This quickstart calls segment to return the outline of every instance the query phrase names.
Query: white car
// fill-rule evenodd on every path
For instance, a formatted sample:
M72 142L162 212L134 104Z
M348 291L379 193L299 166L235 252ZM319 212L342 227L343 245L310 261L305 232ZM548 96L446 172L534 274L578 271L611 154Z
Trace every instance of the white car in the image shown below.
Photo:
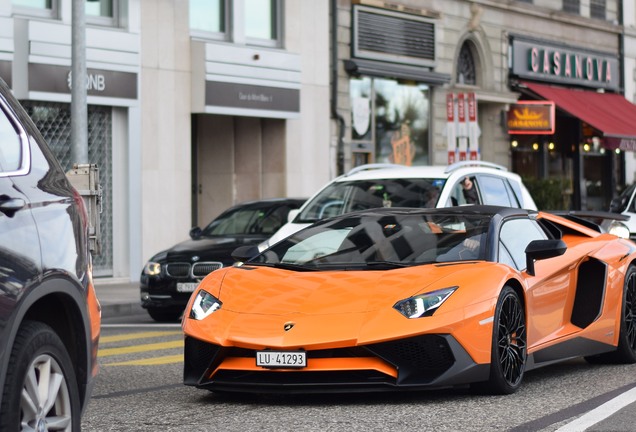
M269 239L258 246L260 251L314 222L324 218L364 209L382 207L414 207L418 208L443 207L472 204L495 205L536 210L536 205L522 181L520 176L509 171L503 166L481 161L465 161L446 166L421 166L413 167L389 164L374 164L359 166L331 181L305 203L300 209L290 211L287 223ZM467 186L472 186L473 195L466 191Z
M636 241L636 183L626 188L620 195L612 200L610 206L610 212L622 214L626 218L622 221L625 226L626 225L629 231L629 238ZM285 228L284 225L281 229Z

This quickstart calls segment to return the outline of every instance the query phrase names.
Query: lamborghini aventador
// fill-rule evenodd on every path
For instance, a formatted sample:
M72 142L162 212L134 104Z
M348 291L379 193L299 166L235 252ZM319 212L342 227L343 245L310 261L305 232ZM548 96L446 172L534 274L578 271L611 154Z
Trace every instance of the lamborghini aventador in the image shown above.
M581 356L591 362L636 363L636 244L571 217L535 211L489 206L465 206L440 209L383 208L348 214L320 221L259 253L256 247L237 248L234 255L241 263L208 274L190 298L182 324L185 335L184 384L219 392L253 392L296 393L401 390L469 386L495 394L511 394L520 387L525 373L538 367Z

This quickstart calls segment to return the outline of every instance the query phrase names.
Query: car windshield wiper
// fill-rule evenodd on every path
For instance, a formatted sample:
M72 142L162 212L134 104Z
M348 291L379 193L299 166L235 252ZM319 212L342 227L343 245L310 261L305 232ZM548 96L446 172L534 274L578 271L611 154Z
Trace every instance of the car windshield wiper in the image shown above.
M388 270L392 269L410 267L419 263L407 263L391 261L369 261L364 263L368 268L380 270Z
M284 263L278 262L279 263L263 262L247 262L243 265L250 266L263 266L282 269L296 271L316 271L320 269L315 266L307 266L299 264L288 263Z

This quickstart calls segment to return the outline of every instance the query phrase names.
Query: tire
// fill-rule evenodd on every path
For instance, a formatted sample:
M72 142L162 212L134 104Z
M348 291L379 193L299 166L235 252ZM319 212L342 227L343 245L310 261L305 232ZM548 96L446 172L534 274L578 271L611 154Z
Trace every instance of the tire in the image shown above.
M516 291L509 286L505 286L500 295L497 302L493 324L493 334L491 354L490 377L486 383L481 383L482 389L491 394L501 395L514 393L521 385L525 370L527 358L527 338L525 314L524 307Z
M0 431L39 430L79 431L81 427L81 413L79 391L74 369L69 355L61 340L51 327L43 323L32 321L25 321L18 332L10 355L6 380L4 385L0 421ZM32 412L31 406L49 406L47 411ZM43 400L40 395L45 395Z
M172 322L178 322L183 312L182 310L178 310L158 308L148 308L147 311L151 318L156 321L161 323Z
M636 266L630 266L627 271L625 277L621 310L621 317L619 338L619 342L616 350L611 352L585 358L590 364L631 364L636 363Z

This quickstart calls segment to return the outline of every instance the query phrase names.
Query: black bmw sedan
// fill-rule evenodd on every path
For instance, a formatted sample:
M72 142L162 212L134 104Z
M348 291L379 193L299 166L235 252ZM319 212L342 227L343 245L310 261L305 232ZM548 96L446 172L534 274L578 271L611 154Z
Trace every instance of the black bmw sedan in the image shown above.
M266 240L287 222L289 211L300 207L305 200L292 198L276 198L243 203L230 208L224 212L204 228L195 227L190 230L190 239L177 244L170 248L154 255L144 266L140 280L140 293L142 305L153 319L160 322L175 321L180 317L191 294L206 275L217 269L234 263L231 254L237 247L247 245L256 245Z

